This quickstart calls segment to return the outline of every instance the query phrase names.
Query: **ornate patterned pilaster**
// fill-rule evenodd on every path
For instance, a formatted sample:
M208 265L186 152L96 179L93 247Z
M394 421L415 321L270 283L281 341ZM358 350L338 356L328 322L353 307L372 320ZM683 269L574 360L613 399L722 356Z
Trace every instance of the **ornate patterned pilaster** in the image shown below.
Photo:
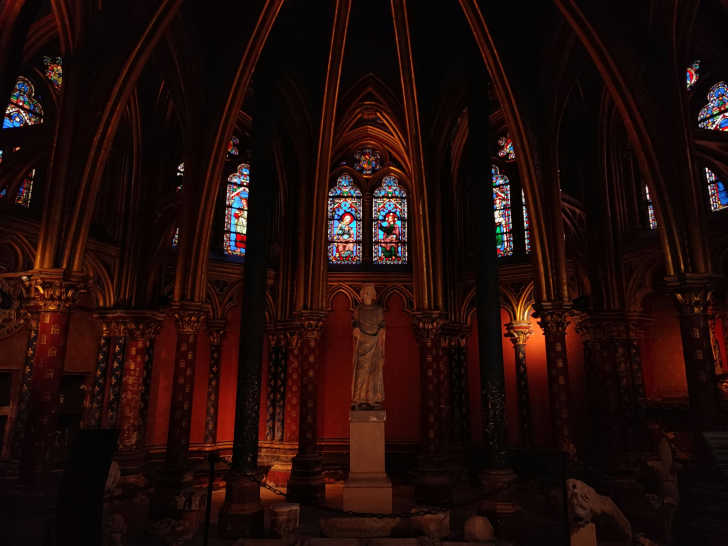
M470 418L467 376L466 344L467 338L467 331L464 325L458 324L450 324L445 330L443 337L445 343L444 352L447 359L447 370L449 374L448 380L450 404L450 418L447 427L450 431L449 438L454 446L463 446L468 442L470 431Z
M30 384L29 409L20 471L22 480L27 483L36 482L50 467L58 415L60 386L65 358L69 312L83 286L80 279L69 279L58 271L38 272L26 280L26 287L31 298L31 310L38 316L38 334L34 357Z
M126 347L127 337L126 323L123 320L115 319L110 321L111 344L110 368L108 374L109 387L108 388L108 399L106 405L106 410L103 414L103 423L106 428L116 428L118 425L118 420L121 397L122 378Z
M297 442L299 437L299 430L301 387L301 332L295 327L286 329L286 346L287 366L286 389L284 428L284 441L289 442Z
M532 332L529 322L525 321L514 321L506 324L506 335L511 341L514 347L518 404L519 421L521 441L524 446L529 447L533 445L530 402L526 357L526 343Z
M14 425L13 450L13 454L15 458L21 458L28 417L30 401L33 366L37 346L39 325L37 316L33 315L30 319L29 326L29 336L24 360L22 380L17 412Z
M177 332L173 378L172 396L168 435L166 461L169 468L175 471L183 470L186 465L189 446L189 437L191 416L194 372L197 338L206 315L206 311L202 305L191 303L183 303L174 307L172 311L175 321Z
M672 293L679 315L691 413L697 426L707 428L715 423L719 410L718 390L710 331L709 318L713 295L713 278L697 275L680 279L672 278L666 279L667 288Z
M320 356L320 342L326 318L326 312L306 311L299 314L297 318L300 325L301 339L301 380L299 426L299 440L298 453L292 461L292 469L287 491L289 499L301 502L318 502L324 499L324 487L321 458L317 446L317 385Z
M552 426L555 443L559 449L572 455L576 454L572 441L569 420L569 385L566 346L566 331L568 324L568 308L559 302L546 302L535 305L536 315L544 332L546 345L549 391L551 403Z
M127 345L125 349L125 358L121 383L118 426L120 430L119 439L119 452L121 456L128 458L134 458L138 456L143 445L143 436L145 416L142 412L143 408L145 367L147 367L147 358L148 342L153 341L158 334L161 322L161 318L145 312L125 312L123 318L127 335Z
M283 441L284 437L285 406L286 394L287 357L286 337L285 333L279 330L272 330L268 332L269 348L269 358L266 422L266 432L265 439L272 441Z
M100 333L99 342L96 359L96 367L89 402L89 407L84 419L84 428L96 428L100 426L106 388L107 371L109 359L111 336L111 329L108 321L96 314L95 318L99 325Z
M220 363L221 351L225 330L225 320L208 320L208 335L210 346L210 367L208 377L207 402L206 407L205 434L205 443L211 445L216 443L217 437L217 430L219 395Z

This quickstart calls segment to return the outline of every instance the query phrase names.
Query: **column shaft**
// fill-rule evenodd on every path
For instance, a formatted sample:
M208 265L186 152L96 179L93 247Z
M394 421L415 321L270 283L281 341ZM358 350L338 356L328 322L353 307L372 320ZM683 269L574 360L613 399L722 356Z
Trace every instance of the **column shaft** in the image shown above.
M530 447L533 445L533 441L531 417L530 398L526 358L526 343L532 332L529 323L525 321L515 321L506 325L506 337L510 338L514 348L516 380L518 403L519 425L522 446Z
M217 424L218 418L219 396L220 363L222 342L224 337L224 321L219 321L215 323L208 321L208 335L210 343L210 365L208 377L208 382L205 427L205 443L209 445L217 442Z

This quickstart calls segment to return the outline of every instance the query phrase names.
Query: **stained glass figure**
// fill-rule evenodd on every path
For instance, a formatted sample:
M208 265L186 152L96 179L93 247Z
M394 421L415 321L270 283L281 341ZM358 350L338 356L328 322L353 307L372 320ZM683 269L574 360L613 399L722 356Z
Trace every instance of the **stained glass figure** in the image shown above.
M365 175L369 175L381 168L381 156L380 152L369 148L365 148L355 152L354 157L355 162L354 165L355 169Z
M498 149L497 156L507 161L515 161L516 156L512 139L508 136L502 136L497 140Z
M697 82L699 78L700 60L697 60L687 67L686 72L686 86L689 91Z
M498 257L511 256L513 253L513 244L511 206L510 183L508 177L501 173L497 166L492 165L493 206L495 219L496 247Z
M248 204L250 177L250 166L246 163L241 163L235 172L228 177L226 196L224 247L225 254L231 256L244 256L246 251L246 243Z
M229 142L226 152L226 159L230 159L239 155L239 139L234 135Z
M177 169L176 174L178 176L184 176L184 162L182 162L178 165Z
M330 264L360 264L362 259L361 238L361 229L362 193L348 174L342 174L337 180L336 184L328 193L328 258Z
M709 200L712 212L721 210L728 207L728 191L724 182L718 179L714 172L705 166L705 174L708 185Z
M34 180L36 172L36 170L32 168L25 176L18 189L15 199L15 204L28 208L30 207Z
M653 202L647 185L644 185L644 191L645 201L647 205L648 219L649 229L653 230L657 228L657 222Z
M46 77L57 91L61 89L62 85L62 57L54 57L44 56L42 60L46 71L44 73Z
M172 248L177 248L178 244L179 244L180 228L176 226L175 232L174 232L171 244Z
M522 210L524 226L524 241L525 251L527 254L531 252L531 241L530 224L528 212L526 204L525 193L523 189L521 189L522 205Z
M35 96L35 90L33 85L27 78L20 76L17 80L13 91L10 97L10 101L6 109L3 125L3 129L19 127L27 125L34 125L43 123L43 109L41 104Z
M2 164L4 157L4 152L1 148L0 150L0 164Z
M373 263L378 264L407 264L407 202L405 189L399 185L396 177L389 175L384 177L381 183L373 193L372 221L373 233Z
M698 126L705 129L720 131L728 131L728 84L725 82L720 82L712 86L707 96L708 102L700 111L698 117Z

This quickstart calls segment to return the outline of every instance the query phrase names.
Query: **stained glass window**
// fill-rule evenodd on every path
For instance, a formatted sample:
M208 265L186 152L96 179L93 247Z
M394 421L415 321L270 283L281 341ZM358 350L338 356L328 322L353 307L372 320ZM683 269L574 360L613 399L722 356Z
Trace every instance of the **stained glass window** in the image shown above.
M45 68L44 76L49 80L56 90L60 90L62 86L62 57L54 57L44 56L42 60Z
M525 251L527 254L531 252L531 244L530 223L526 204L525 193L523 189L521 189L522 205L522 210L524 226L524 239Z
M239 139L234 135L229 142L226 152L226 159L230 159L239 155Z
M2 164L4 157L4 152L1 148L0 150L0 164Z
M719 82L712 87L707 96L708 102L700 111L698 117L699 127L710 130L724 131L728 131L728 84L725 82Z
M4 188L0 188L0 199L4 198L7 194L7 187L2 187Z
M647 205L648 219L649 227L652 231L657 228L657 222L653 202L647 185L645 185L644 190L645 200Z
M18 189L15 200L15 204L20 205L29 209L31 200L34 180L36 172L37 170L33 169L27 173Z
M171 244L172 248L177 248L178 244L179 244L180 228L176 226L175 232L174 232Z
M686 86L689 91L697 82L699 78L700 61L697 60L687 67L686 72Z
M512 139L508 136L502 136L497 140L498 149L497 156L507 161L515 161L516 156Z
M224 245L224 253L231 256L244 256L246 251L246 243L248 204L250 177L250 166L246 163L241 163L235 172L228 177L226 196Z
M328 258L330 264L361 264L362 254L361 244L362 194L360 190L355 184L351 176L344 174L338 178L335 186L328 193Z
M706 167L705 172L706 179L708 184L709 200L712 212L718 211L728 207L728 191L724 182L718 179L713 171Z
M492 165L493 204L495 216L496 246L498 257L509 256L513 254L513 244L512 227L511 206L510 183L508 177L501 173L497 166Z
M362 174L369 175L381 168L381 156L380 152L369 148L365 148L358 151L354 154L355 161L354 165L357 171L361 172Z
M382 182L373 194L372 220L373 234L373 262L377 264L407 264L407 210L406 191L399 185L396 177L390 175L384 177Z
M13 91L10 97L10 101L6 109L3 125L3 129L19 127L27 125L34 125L43 123L43 110L42 106L35 96L35 91L34 87L30 81L24 77L20 76L17 80Z
M177 176L184 176L184 162L183 162L178 165L176 173Z

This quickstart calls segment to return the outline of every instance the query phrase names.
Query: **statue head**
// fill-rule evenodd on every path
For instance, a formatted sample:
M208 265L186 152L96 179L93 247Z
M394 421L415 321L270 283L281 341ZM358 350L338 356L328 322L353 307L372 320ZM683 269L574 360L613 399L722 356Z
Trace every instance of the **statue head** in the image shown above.
M376 301L376 290L374 284L366 284L362 286L360 291L360 295L362 302L366 305L370 305Z

